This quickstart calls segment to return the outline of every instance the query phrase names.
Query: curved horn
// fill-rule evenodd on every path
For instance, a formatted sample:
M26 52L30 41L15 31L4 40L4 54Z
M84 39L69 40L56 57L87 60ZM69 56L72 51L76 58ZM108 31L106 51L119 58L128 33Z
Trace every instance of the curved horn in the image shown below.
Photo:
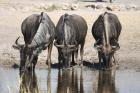
M68 48L72 48L76 47L76 45L67 45Z
M54 44L56 47L63 48L67 47L68 48L73 48L77 46L75 45L58 45L55 40Z
M20 36L16 39L15 44L18 46L22 46L22 45L18 43L18 41L20 37Z
M20 35L16 40L14 45L12 47L15 49L20 49L23 45L18 43L18 41L20 37Z
M58 45L55 40L54 44L55 46L60 48L64 48L64 45Z

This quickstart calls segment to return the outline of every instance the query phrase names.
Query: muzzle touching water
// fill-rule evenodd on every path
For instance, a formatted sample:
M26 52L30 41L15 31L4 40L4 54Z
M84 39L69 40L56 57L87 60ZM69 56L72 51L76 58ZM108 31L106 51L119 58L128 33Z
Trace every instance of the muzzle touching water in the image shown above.
M18 41L20 37L19 36L16 40L14 45L13 46L14 49L20 50L20 61L21 59L20 63L21 71L23 68L23 70L28 68L32 68L32 64L33 66L32 61L33 63L34 56L38 56L38 55L41 51L47 47L48 47L49 43L46 43L46 42L39 45L35 46L31 44L28 45L24 44L20 44Z
M104 66L108 68L108 67L112 66L112 58L115 52L116 51L121 48L118 46L120 45L113 46L115 45L101 45L103 44L97 45L97 42L96 44L95 42L94 47L98 52L99 53L100 53L102 61L103 59Z
M77 49L77 45L64 45L66 44L58 45L55 40L54 44L57 48L61 49L62 55L62 61L64 62L62 62L65 67L69 67L70 65L71 60L72 52Z

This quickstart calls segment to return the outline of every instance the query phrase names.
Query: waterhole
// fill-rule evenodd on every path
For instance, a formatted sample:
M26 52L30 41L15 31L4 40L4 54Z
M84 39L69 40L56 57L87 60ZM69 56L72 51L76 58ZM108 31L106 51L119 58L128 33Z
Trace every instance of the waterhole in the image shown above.
M19 74L19 70L17 69L10 69L0 68L0 93L140 93L140 72L138 72L130 70L122 70L124 71L114 69L105 71L101 70L95 70L87 68L76 68L64 70L51 69L51 71L50 71L46 69L36 69L34 73L27 72L21 75Z

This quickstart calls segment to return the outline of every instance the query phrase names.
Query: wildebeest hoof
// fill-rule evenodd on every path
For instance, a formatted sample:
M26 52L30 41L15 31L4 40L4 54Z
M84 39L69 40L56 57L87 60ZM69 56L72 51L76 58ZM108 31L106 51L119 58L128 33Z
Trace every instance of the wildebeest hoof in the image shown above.
M73 62L71 62L70 67L77 65L77 63Z
M48 61L46 61L46 65L48 65Z
M32 67L27 67L27 70L30 71L32 70Z

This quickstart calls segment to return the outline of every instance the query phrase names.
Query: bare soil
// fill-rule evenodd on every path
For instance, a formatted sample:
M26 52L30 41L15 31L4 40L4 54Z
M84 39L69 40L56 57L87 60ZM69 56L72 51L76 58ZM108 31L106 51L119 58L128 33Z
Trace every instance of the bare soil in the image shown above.
M84 57L85 62L98 63L98 59L96 50L93 47L95 41L94 40L91 33L91 29L93 24L97 18L100 14L105 12L107 10L98 10L88 9L84 7L83 7L87 2L77 2L75 3L79 5L79 9L73 11L69 10L64 10L60 7L60 2L63 2L64 0L58 0L60 1L58 4L56 0L49 1L45 0L0 0L0 51L0 66L5 67L12 67L12 65L16 64L14 63L19 64L19 51L12 48L12 46L15 40L19 35L20 37L21 35L22 39L20 39L21 43L25 43L23 41L23 36L22 36L21 31L20 29L22 21L28 16L32 14L36 13L40 14L41 10L45 12L51 17L52 21L56 24L62 14L67 13L72 14L76 14L80 15L86 19L88 26L88 33L86 39ZM139 71L140 71L140 20L140 12L138 9L137 11L133 10L128 10L130 11L109 11L117 15L119 19L122 24L123 29L119 40L120 46L120 50L116 52L116 58L118 61L119 65L119 69L133 69ZM47 50L44 50L39 56L38 62L37 65L38 68L46 68L45 60L47 59ZM52 63L57 63L57 50L54 45L53 47L52 54ZM52 5L52 3L56 5L58 9L53 9L52 7L52 11L48 11L44 9L37 7ZM109 3L103 2L100 4L107 4ZM89 4L93 4L93 2L88 2L88 3ZM68 4L72 2L65 1ZM140 1L137 1L136 4L140 2Z

